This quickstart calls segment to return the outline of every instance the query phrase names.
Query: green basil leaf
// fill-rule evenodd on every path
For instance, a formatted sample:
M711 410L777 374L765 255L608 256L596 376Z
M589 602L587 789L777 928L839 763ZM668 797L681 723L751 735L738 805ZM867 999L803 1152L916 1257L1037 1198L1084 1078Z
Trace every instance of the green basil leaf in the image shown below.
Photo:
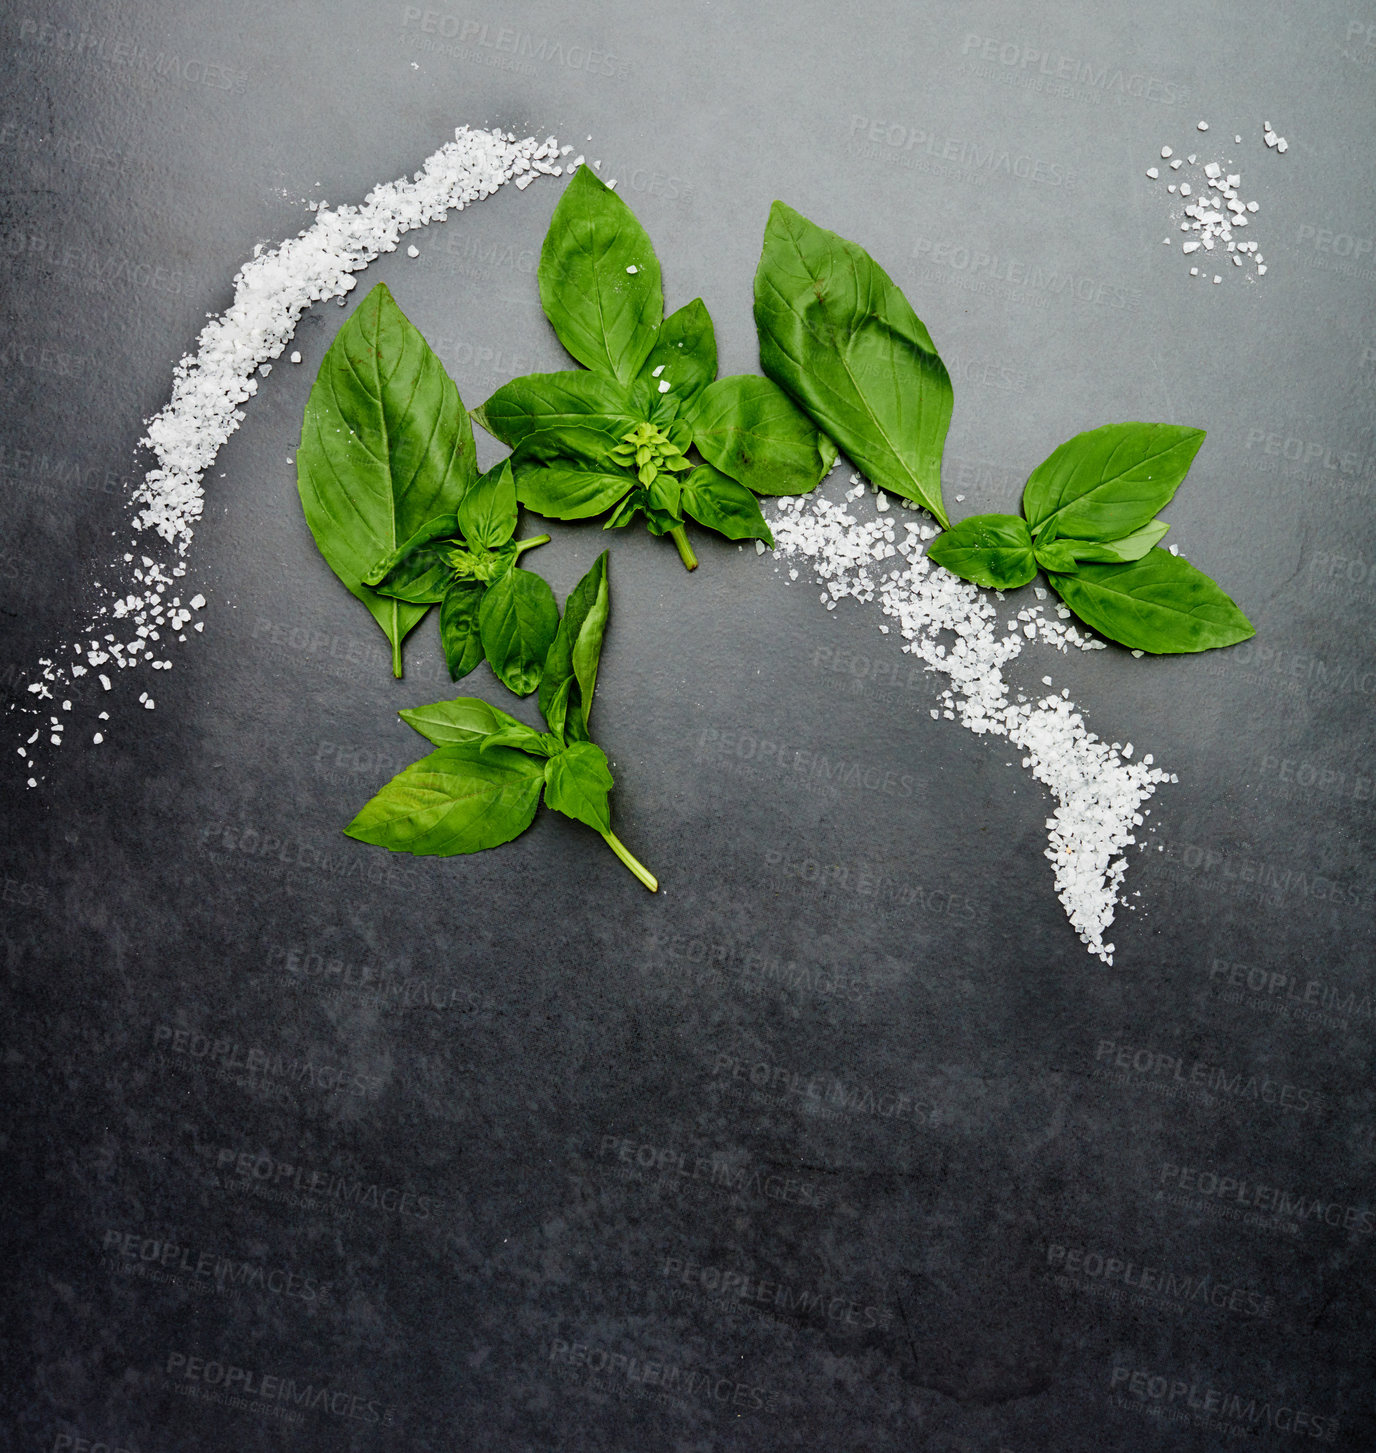
M631 391L633 405L645 418L657 423L664 417L671 418L694 399L716 376L718 364L716 340L711 319L701 299L696 299L666 317Z
M481 749L485 752L502 747L513 747L531 755L547 758L561 750L560 744L546 733L542 733L522 722L514 721L481 741Z
M712 382L699 395L688 418L696 445L707 462L760 495L803 494L812 491L836 461L837 451L831 440L816 429L778 384L759 376L735 375Z
M1076 560L1083 562L1124 563L1140 559L1160 542L1169 529L1169 525L1160 521L1152 522L1123 537L1108 541L1085 541L1078 539L1068 539L1064 542L1072 551Z
M600 654L609 616L608 552L604 550L566 599L563 615L547 656L538 699L540 710L552 732L564 741L588 740L588 722L593 698Z
M660 471L646 489L648 504L652 510L671 520L674 525L682 523L680 512L680 501L682 486L682 476L668 471Z
M610 832L610 813L608 795L614 784L605 753L592 742L577 742L545 762L545 799L546 805L603 833Z
M440 619L440 636L451 679L460 680L475 668L483 658L483 647L479 627L479 612L486 587L478 583L454 583L441 602Z
M1254 629L1238 607L1212 580L1183 558L1155 547L1138 561L1121 564L1085 564L1074 574L1048 576L1051 585L1079 618L1102 634L1130 648L1158 654L1195 652L1231 645L1255 635Z
M1030 476L1024 489L1023 510L1034 535L1050 528L1058 538L1072 537L1101 541L1120 539L1148 524L1175 494L1206 435L1202 430L1172 424L1129 422L1103 426L1077 435L1057 448Z
M479 742L497 732L524 725L516 718L480 698L461 697L416 708L403 709L397 714L409 725L437 746L453 745L462 742Z
M516 492L510 460L503 460L500 464L483 474L466 493L456 512L460 529L470 547L495 549L507 543L514 534L518 517Z
M472 429L455 386L421 335L398 308L385 284L377 284L348 318L325 355L304 413L301 441L296 454L298 488L307 523L323 556L349 591L362 601L392 644L394 673L401 676L401 642L427 609L380 595L363 581L365 573L437 515L452 511L476 475Z
M411 536L404 544L371 567L363 576L364 584L375 587L403 561L421 546L458 535L458 516L453 513L446 513L431 519Z
M516 695L526 696L539 685L544 662L560 620L553 591L541 577L523 569L511 569L492 583L483 596L478 615L483 651L496 676Z
M693 471L683 483L681 502L683 512L701 524L732 540L761 539L772 548L774 541L756 498L749 490L710 465L703 464Z
M643 489L637 488L621 502L603 525L604 530L624 528L632 523L645 504L645 493Z
M571 464L557 462L546 466L527 464L516 471L516 492L521 504L546 518L568 520L591 518L608 510L637 483L630 474L600 471Z
M627 204L585 165L578 169L555 208L541 253L537 276L543 309L564 347L578 362L631 385L654 343L664 311L660 268L649 238Z
M1044 543L1038 539L1034 544L1034 554L1036 562L1041 568L1049 572L1072 573L1077 569L1078 564L1076 551L1073 547L1074 542L1057 540Z
M863 248L817 226L778 200L771 209L755 283L755 314L763 369L874 484L926 508L945 529L948 524L941 497L940 464L953 404L952 382L927 331L897 287Z
M987 514L968 517L937 537L927 548L928 556L954 574L983 587L1004 590L1015 589L1031 582L1038 568L1026 522L1019 515Z
M477 744L463 743L439 748L397 775L363 808L344 832L353 838L397 851L423 855L447 856L475 852L510 841L528 827L535 814L544 780L543 764L518 751L503 748L484 753Z
M526 376L501 386L472 414L494 436L514 449L536 434L550 436L548 441L574 445L590 429L613 436L613 444L638 423L628 393L610 378L582 369Z
M445 549L434 544L426 544L410 552L385 575L374 587L379 594L414 604L427 606L441 602L448 588L452 574Z

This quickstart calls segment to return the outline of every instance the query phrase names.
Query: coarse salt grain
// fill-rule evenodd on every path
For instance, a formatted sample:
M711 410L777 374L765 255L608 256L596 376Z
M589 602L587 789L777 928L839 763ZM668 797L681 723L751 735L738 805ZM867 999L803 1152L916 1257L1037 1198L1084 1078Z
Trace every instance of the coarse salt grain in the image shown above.
M316 206L313 224L272 250L258 245L235 277L232 305L202 328L195 353L185 355L174 368L170 401L149 421L140 445L150 448L156 461L133 494L138 531L154 531L173 548L174 558L186 555L203 509L202 477L245 417L242 407L256 392L270 362L282 354L302 314L315 302L343 298L358 285L355 275L383 253L394 251L403 234L487 197L513 179L519 188L555 169L548 163L560 154L557 142L459 127L454 138L429 157L412 177L379 184L360 205ZM165 671L172 663L155 656L149 643L159 641L159 627L179 630L190 618L165 604L164 593L186 570L124 552L125 582L115 587L111 599L97 606L85 630L67 654L87 659L64 662L42 657L40 678L27 685L36 702L51 699L55 685L109 661L121 670L147 663ZM131 621L134 639L120 644L109 631L98 641L99 626L113 619ZM190 603L198 611L206 601L198 594ZM110 690L109 676L101 675L102 688Z
M846 508L865 493L863 480L836 504L823 489L806 496L776 498L770 505L777 556L810 566L828 611L845 597L872 604L897 625L906 650L949 681L931 718L957 720L973 733L1006 737L1023 751L1022 764L1049 788L1058 805L1048 820L1049 845L1044 855L1052 862L1057 894L1077 934L1092 954L1110 964L1116 948L1103 937L1113 919L1127 866L1124 849L1136 842L1133 829L1143 825L1142 805L1171 774L1152 767L1150 755L1134 763L1090 731L1067 695L1012 699L1002 669L1023 650L1029 623L1037 641L1060 650L1105 648L1066 623L1070 612L1060 605L1053 620L1039 602L1000 629L996 605L989 595L930 562L919 541L934 536L928 517L917 511L918 526L907 520L901 541L891 512L863 522Z

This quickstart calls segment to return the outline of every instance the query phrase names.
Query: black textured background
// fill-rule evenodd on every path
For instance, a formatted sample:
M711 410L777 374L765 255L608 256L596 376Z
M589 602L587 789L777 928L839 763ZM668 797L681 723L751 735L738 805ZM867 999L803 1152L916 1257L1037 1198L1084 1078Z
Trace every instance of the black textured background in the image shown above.
M597 730L615 763L617 830L665 884L652 899L585 830L548 814L510 847L462 861L391 859L338 833L377 785L422 748L394 711L448 695L433 624L419 628L395 683L381 636L320 560L299 513L290 461L314 370L345 312L312 310L212 471L183 594L207 594L206 628L165 673L129 673L101 703L85 692L41 791L6 771L3 912L6 989L4 1447L53 1453L245 1449L1057 1450L1372 1447L1372 1232L1372 696L1373 113L1376 31L1369 6L675 5L13 4L4 14L0 609L6 686L22 705L35 660L73 635L125 537L137 437L245 257L308 223L303 198L346 201L414 168L463 122L559 136L615 178L658 247L671 309L700 294L715 317L724 373L757 367L749 287L773 197L865 244L909 294L957 380L944 486L954 514L1012 508L1028 469L1077 430L1126 417L1191 422L1210 436L1168 517L1184 552L1233 592L1259 630L1248 646L1190 659L1026 652L1012 674L1068 686L1094 729L1180 774L1157 795L1107 970L1077 945L1043 859L1048 798L1006 749L928 716L938 688L860 606L830 612L769 560L699 535L696 576L639 529L613 539L614 615L598 689ZM430 338L472 406L511 374L566 365L538 307L533 263L562 183L546 179L436 224L370 270ZM1163 146L1234 158L1269 273L1191 280L1148 168ZM827 792L758 753L760 740L899 773L896 791ZM562 599L606 537L559 525L538 562ZM1291 141L1283 158L1261 146L1263 118ZM102 748L87 744L98 707L113 715ZM467 688L504 699L484 667Z

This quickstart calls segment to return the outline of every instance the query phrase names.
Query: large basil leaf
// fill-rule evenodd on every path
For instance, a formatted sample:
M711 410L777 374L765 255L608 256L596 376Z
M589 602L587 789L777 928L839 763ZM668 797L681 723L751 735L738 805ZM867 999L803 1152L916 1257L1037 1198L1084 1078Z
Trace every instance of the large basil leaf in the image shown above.
M702 299L695 299L665 318L632 390L632 402L643 417L657 423L672 417L716 377L718 362L714 328Z
M983 587L1004 590L1016 589L1030 582L1038 571L1027 523L1018 515L986 514L966 518L933 540L926 550L930 558L954 574Z
M516 695L527 695L539 685L544 662L559 623L558 609L551 587L540 577L522 569L510 569L488 587L479 606L478 620L484 654L499 680Z
M613 443L636 425L628 393L609 378L583 369L522 376L502 386L472 414L490 433L514 449L536 434L550 436L547 442L563 442L566 437L576 440L581 437L580 431L590 429L613 435Z
M374 586L379 594L414 604L427 606L441 602L448 588L452 573L445 548L433 544L425 544L407 553Z
M540 710L552 732L566 742L589 739L588 726L602 644L609 616L610 598L607 570L609 552L604 550L566 599L563 616L547 655L538 698Z
M522 472L537 464L575 464L596 469L605 468L612 450L621 443L624 436L587 426L568 426L557 431L538 432L529 436L513 450L510 459L517 485L519 500Z
M874 484L925 507L945 529L948 524L941 497L940 462L953 406L952 382L926 329L888 275L861 247L815 225L778 200L771 209L755 283L755 312L763 371L778 383Z
M565 348L577 361L631 385L653 345L664 311L660 268L649 238L627 204L585 165L578 169L555 208L542 249L538 272L539 292L544 311Z
M323 556L350 592L362 601L392 644L394 674L401 676L401 642L427 609L381 595L364 582L364 574L434 517L452 511L476 475L472 430L456 387L422 337L397 306L386 286L378 283L345 322L324 357L304 413L301 441L296 455L298 488L307 523Z
M469 853L507 843L528 827L537 809L544 780L543 764L516 750L501 747L486 752L472 742L438 748L394 777L359 813L344 832L361 841L413 854L446 856Z
M1034 534L1108 541L1128 535L1147 525L1172 498L1206 436L1202 430L1172 424L1129 422L1103 426L1077 435L1057 448L1030 476L1024 490L1023 511Z
M1234 644L1255 635L1254 629L1238 607L1215 583L1183 558L1155 547L1140 560L1124 564L1085 564L1074 574L1051 574L1047 579L1072 611L1082 620L1102 634L1130 648L1161 654L1195 652Z
M442 646L452 681L460 680L475 668L483 658L484 652L479 625L479 612L486 590L480 583L454 583L446 594L441 604L439 623Z
M482 475L466 493L457 510L457 524L470 547L496 549L510 540L515 531L518 518L516 491L509 460L503 460L500 464Z
M608 510L629 490L636 486L636 480L629 474L605 472L564 463L555 463L550 465L525 465L516 472L516 492L521 504L547 518L569 520L591 518Z
M683 512L699 523L732 540L760 539L772 548L774 541L755 494L707 463L697 467L683 482L680 502Z
M500 731L523 725L517 718L478 697L460 697L455 699L399 711L399 717L438 747L463 742L478 742Z
M1072 542L1056 540L1051 541L1037 540L1032 547L1037 565L1047 572L1071 573L1077 569L1078 563Z
M610 813L608 795L614 784L605 753L592 742L576 742L545 763L545 799L546 805L603 833L610 831Z
M817 429L775 382L758 376L735 375L711 383L701 392L688 418L695 444L708 463L758 494L776 495L805 493L814 489L836 460L836 449L831 440Z

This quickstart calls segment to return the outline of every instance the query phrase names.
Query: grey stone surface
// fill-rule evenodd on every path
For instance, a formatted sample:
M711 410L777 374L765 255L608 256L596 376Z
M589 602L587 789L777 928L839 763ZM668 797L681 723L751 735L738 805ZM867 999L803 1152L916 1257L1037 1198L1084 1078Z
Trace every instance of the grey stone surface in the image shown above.
M1237 1423L1263 1447L1373 1447L1372 734L1373 104L1376 32L1364 7L902 6L193 4L11 6L4 20L0 584L7 685L20 705L34 661L72 634L124 535L141 425L250 250L306 225L305 197L342 202L415 167L463 122L556 136L601 161L656 241L671 308L701 294L716 320L724 373L757 368L749 285L774 197L865 244L908 293L957 380L944 479L954 514L1013 508L1026 472L1071 433L1125 417L1195 423L1210 436L1169 516L1183 550L1231 590L1259 629L1253 644L1193 659L1024 655L1014 672L1068 686L1096 731L1151 752L1182 781L1157 793L1107 970L1077 945L1042 857L1048 797L1006 750L928 716L937 689L860 606L830 612L769 560L704 538L695 576L641 531L613 539L614 618L597 695L619 833L665 884L653 899L575 824L544 817L514 845L472 859L396 861L339 836L355 809L418 748L394 711L451 694L428 622L393 682L382 638L313 550L290 465L312 376L345 312L313 309L212 472L187 582L207 595L206 629L164 673L117 681L103 748L74 731L40 792L6 772L3 917L7 1007L5 1448L48 1449L914 1450L961 1453L1225 1448ZM561 183L546 181L467 210L371 268L435 345L471 406L512 374L565 364L538 306L533 264ZM1216 142L1243 170L1268 275L1191 280L1148 165ZM895 790L834 789L759 752L759 741L898 773ZM539 562L562 599L607 537L558 525ZM1263 118L1291 140L1283 158L1261 145Z

